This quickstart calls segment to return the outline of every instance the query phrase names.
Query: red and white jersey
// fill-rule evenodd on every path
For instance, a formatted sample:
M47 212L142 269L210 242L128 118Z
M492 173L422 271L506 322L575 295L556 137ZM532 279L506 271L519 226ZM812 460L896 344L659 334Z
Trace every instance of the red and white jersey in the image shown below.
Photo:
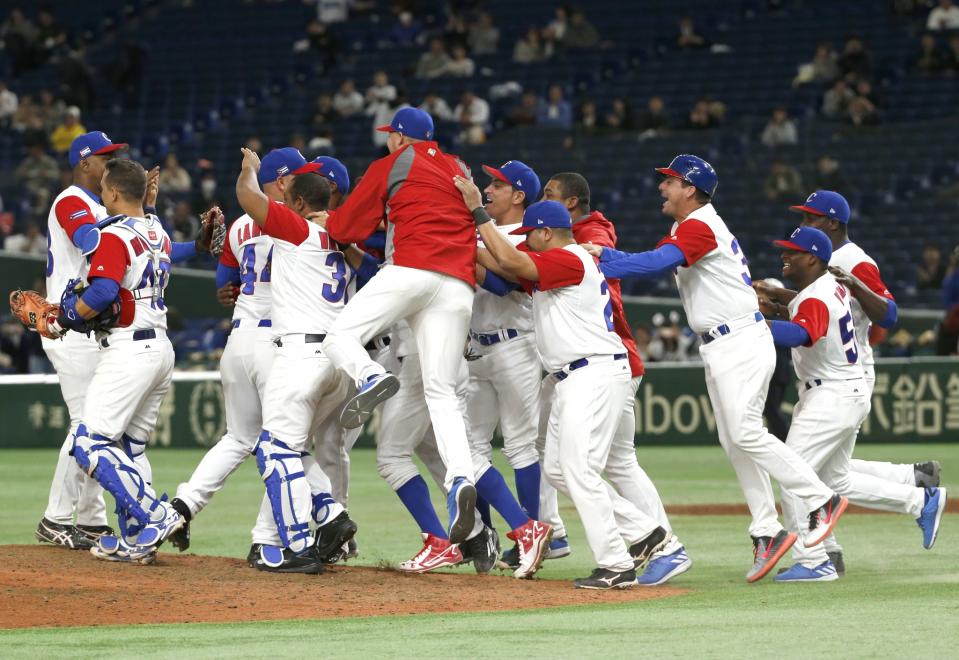
M111 224L102 230L100 245L94 253L90 265L88 279L103 277L116 281L123 288L130 290L135 300L135 316L130 326L121 330L137 330L167 327L167 309L164 299L164 292L169 282L171 266L171 241L158 218L152 214L142 218L128 216Z
M239 268L241 281L233 315L233 320L256 320L271 319L272 303L271 285L274 242L272 238L264 233L248 214L244 214L230 225L227 237L227 243L220 257L220 263L230 268Z
M486 334L506 329L513 329L523 332L531 332L533 328L532 303L530 296L521 291L513 291L502 297L478 287L474 299L470 330L478 334ZM522 244L525 240L525 236L508 234L522 225L519 223L495 227L515 246ZM477 247L484 247L481 239Z
M674 223L668 236L661 240L657 247L669 243L679 248L685 257L686 265L677 268L674 274L689 326L699 335L724 322L758 312L758 299L754 290L746 259L738 243L712 205L707 203L681 222Z
M336 249L332 240L324 228L301 217L284 205L271 200L263 231L274 240L272 264L272 293L273 297L272 318L273 336L300 333L325 334L341 311L346 301L348 268L343 254Z
M545 369L550 372L560 371L570 363L590 356L625 354L626 350L613 325L612 305L607 282L593 258L583 249L574 243L561 248L554 248L541 253L529 252L536 265L539 275L538 283L520 279L520 284L531 294L537 348Z
M854 275L864 283L871 291L890 300L894 300L893 296L881 278L877 264L862 248L853 242L849 241L833 251L829 264L840 268ZM857 299L853 296L849 304L852 310L857 342L860 350L860 362L865 366L873 365L875 360L869 337L871 322Z
M98 196L76 185L70 185L55 198L48 216L48 246L46 276L46 296L49 301L58 303L69 279L87 277L89 261L73 243L72 239L76 229L85 224L93 224L109 215Z
M789 304L790 319L804 328L809 334L811 343L792 349L793 364L798 377L803 382L816 379L825 380L845 380L864 376L850 301L852 297L848 289L827 272L800 292Z

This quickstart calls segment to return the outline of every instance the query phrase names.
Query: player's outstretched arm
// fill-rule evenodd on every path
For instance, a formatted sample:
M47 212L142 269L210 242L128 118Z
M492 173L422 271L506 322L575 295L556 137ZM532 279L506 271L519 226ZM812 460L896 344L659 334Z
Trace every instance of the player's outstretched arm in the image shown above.
M685 255L676 245L666 243L653 250L632 254L618 251L611 248L592 245L589 247L583 246L591 255L600 257L600 269L607 278L620 279L626 277L649 279L661 276L686 263Z
M269 209L269 199L260 189L257 180L257 175L260 165L260 160L256 153L246 148L240 148L243 155L243 160L241 164L241 170L236 183L236 191L238 202L245 212L250 215L256 224L262 228L265 224Z

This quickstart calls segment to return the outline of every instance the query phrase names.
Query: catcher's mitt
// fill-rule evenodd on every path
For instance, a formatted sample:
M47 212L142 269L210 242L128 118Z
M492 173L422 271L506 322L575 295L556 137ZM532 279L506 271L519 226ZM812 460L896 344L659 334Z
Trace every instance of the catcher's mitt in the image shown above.
M39 333L44 337L51 339L60 339L67 330L56 322L59 311L59 306L49 302L36 291L23 291L19 289L10 293L9 300L11 312L24 326Z
M218 256L222 253L226 237L227 232L224 215L218 206L213 206L201 216L201 224L200 233L196 240L197 252L208 252L214 256Z

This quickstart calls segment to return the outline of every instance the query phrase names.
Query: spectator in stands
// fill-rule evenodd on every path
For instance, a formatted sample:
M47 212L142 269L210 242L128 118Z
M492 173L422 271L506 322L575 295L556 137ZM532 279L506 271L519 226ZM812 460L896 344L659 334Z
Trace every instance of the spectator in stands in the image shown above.
M939 246L932 243L928 243L923 247L921 255L921 263L916 268L916 278L917 288L921 290L935 290L941 288L946 274L946 265L942 257L942 253Z
M4 129L10 127L19 105L18 97L13 91L9 90L5 81L0 80L0 128Z
M321 154L335 156L335 146L333 140L333 136L332 129L327 126L318 128L314 127L313 135L307 142L303 154L309 154L311 158Z
M770 119L767 123L761 137L762 143L768 147L773 148L785 145L794 145L798 143L798 132L795 122L789 117L787 109L781 106L774 109Z
M43 143L34 143L27 148L27 155L14 171L14 180L30 195L32 211L39 215L49 204L52 186L59 181L59 170L56 160L46 153Z
M568 26L568 9L564 6L555 7L553 20L549 22L543 30L542 36L544 40L553 44L561 43L564 39Z
M50 137L51 146L56 153L66 153L75 138L87 132L80 120L81 113L79 108L75 106L69 106L66 110L62 123L55 128Z
M36 47L38 35L38 28L27 18L19 7L13 7L0 28L0 38L4 45L4 49L11 61L14 77L36 66Z
M160 190L166 193L184 195L191 192L192 183L190 175L179 163L177 155L171 151L166 157L159 176L159 182Z
M764 186L766 198L777 201L802 197L803 191L801 177L797 169L780 159L775 159L772 164Z
M393 102L397 97L397 90L389 81L388 74L381 70L374 73L372 79L372 85L367 89L365 97L368 106L384 102Z
M40 116L33 116L28 119L27 124L22 133L22 141L25 147L29 147L33 145L40 145L45 151L49 149L49 140L48 133L44 126Z
M711 109L711 101L706 98L700 98L696 103L690 112L687 124L688 128L701 130L714 128L719 126L720 122Z
M617 97L612 100L611 109L605 116L605 125L609 128L620 131L627 131L635 129L635 122L632 109L629 103L623 97Z
M371 132L373 144L386 152L388 138L389 134L385 132L376 130L380 126L388 125L397 111L401 108L409 106L405 93L400 92L393 99L373 102L367 108L365 114L372 117L372 123Z
M946 273L942 285L942 297L946 316L940 325L937 340L937 354L942 355L955 355L959 349L957 345L959 341L959 244L952 251Z
M490 109L487 102L474 94L471 90L465 90L462 95L459 104L455 107L453 112L454 120L458 122L462 128L460 139L471 145L482 144L486 139L486 127L490 117Z
M812 61L800 65L796 77L793 82L793 86L810 83L824 83L831 82L837 78L839 74L838 58L832 44L828 42L821 42L817 47Z
M670 119L665 107L665 103L661 96L652 96L647 103L647 107L640 116L638 128L642 133L644 137L650 137L664 132L668 130L670 126Z
M421 44L423 40L423 28L421 23L416 19L411 11L405 10L398 13L397 21L392 28L390 32L390 39L396 45L402 47L413 47Z
M515 44L512 58L513 62L523 64L544 61L550 58L553 52L552 42L548 42L543 39L539 30L534 27L530 27L525 36L521 37Z
M0 321L0 374L9 374L28 373L27 365L25 360L21 359L23 353L20 349L22 340L27 331L18 320L11 316L4 316Z
M147 48L136 39L129 39L122 44L116 57L108 66L109 77L114 87L121 92L123 107L129 108L139 107L140 94L145 78L144 71L147 59Z
M434 120L449 121L453 120L453 112L447 102L434 91L428 91L424 99L419 108L425 111L432 116Z
M95 107L96 93L93 69L86 60L86 46L80 45L70 50L67 55L60 60L59 69L60 88L62 97L65 103L78 107L84 112L91 111Z
M822 110L823 115L832 119L838 119L845 115L848 109L849 103L855 98L856 94L849 86L845 79L839 78L834 83L830 89L826 91L823 97Z
M471 52L475 55L491 55L497 52L500 35L500 31L494 24L492 14L485 11L479 13L476 21L469 25L467 41Z
M569 102L565 100L563 90L560 85L551 85L548 90L547 98L540 101L537 114L537 125L569 129L572 125L572 110Z
M192 213L198 215L205 212L213 205L218 203L217 186L217 182L215 171L210 167L206 167L201 170L199 184L194 190L190 205Z
M537 109L539 100L535 93L531 91L525 91L522 96L519 104L509 111L508 120L509 125L514 126L535 125L537 120Z
M655 313L651 319L653 326L653 334L648 346L648 353L651 361L688 362L695 360L694 351L697 341L695 334L680 325L680 314L675 310L671 310L667 318L663 313Z
M837 191L843 193L850 190L851 186L847 179L841 170L839 161L833 158L829 155L823 155L818 158L816 165L815 188L819 190L828 190Z
M851 81L866 80L872 79L872 56L866 48L862 37L852 36L846 42L843 53L839 58L838 62L841 74Z
M602 126L602 121L599 116L596 104L592 99L586 99L580 106L576 124L579 129L587 133L594 132Z
M341 83L339 88L333 98L333 106L340 117L349 117L361 112L364 108L364 102L363 97L356 89L353 79L346 79Z
M23 233L14 234L6 238L3 244L3 249L12 252L20 254L46 255L47 249L47 244L46 237L40 229L39 225L35 222L28 222L25 226Z
M678 33L676 41L677 46L681 49L698 49L707 47L708 43L705 37L698 32L693 20L690 16L683 16L679 18L678 27Z
M292 134L287 142L288 146L292 147L298 150L302 153L307 154L308 151L306 139L302 133L296 132Z
M13 116L11 122L11 128L16 131L22 133L27 129L29 120L38 119L37 106L31 94L23 94L19 100L18 107ZM40 123L41 129L43 124L41 119Z
M947 70L953 74L959 74L959 33L950 35L948 42L948 48L945 55L945 61Z
M866 96L857 96L850 102L845 121L852 126L872 126L880 123L880 118L875 106Z
M63 27L58 23L50 7L41 7L37 14L37 35L38 63L42 64L47 62L51 56L65 45L67 40L67 34Z
M453 11L449 16L443 34L444 41L447 48L451 49L457 46L467 47L468 43L468 28L465 19L462 14L457 11Z
M452 56L445 66L442 75L452 77L458 77L463 78L468 77L472 77L475 71L475 63L468 55L465 47L461 45L455 45L452 50Z
M48 131L52 131L61 121L67 107L63 101L55 96L53 92L48 89L42 89L39 95L39 103L36 109L36 113L42 120Z
M170 217L170 221L172 229L172 237L174 241L187 241L196 236L199 229L199 222L198 217L191 212L190 204L185 201L180 201L175 205L173 213Z
M318 20L314 19L307 24L305 37L295 42L292 49L296 53L305 53L309 55L312 63L320 65L320 70L324 72L334 69L337 64L341 49L340 42L330 30L326 24Z
M430 41L429 51L421 55L417 64L415 75L419 78L428 79L436 78L443 75L450 60L449 55L447 54L443 40L439 38L435 38Z
M323 93L318 96L316 102L316 107L311 118L310 123L314 131L321 131L330 129L337 119L337 113L333 104L333 97L327 93Z
M600 38L596 29L586 18L583 12L579 10L574 10L570 16L568 26L560 43L564 47L571 50L596 48L599 44Z
M925 33L920 37L919 51L916 57L915 67L922 73L929 74L933 74L938 73L945 69L947 64L945 55L940 49L933 34L929 33Z
M952 0L939 0L938 5L931 10L928 16L926 24L926 28L933 31L954 30L959 30L959 9Z
M359 3L349 0L316 0L317 10L317 19L327 25L334 23L346 21L348 19L351 7Z
M651 333L648 326L642 324L635 327L633 330L638 352L643 362L648 362L650 361L648 348L651 341Z

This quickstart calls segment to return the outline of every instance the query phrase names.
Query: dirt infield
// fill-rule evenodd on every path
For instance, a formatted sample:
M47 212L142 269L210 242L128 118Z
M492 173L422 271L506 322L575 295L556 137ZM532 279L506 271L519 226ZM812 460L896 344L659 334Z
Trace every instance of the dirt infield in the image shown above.
M685 590L662 587L605 592L577 590L567 581L545 580L522 581L498 575L448 574L409 575L390 570L365 567L335 567L318 576L268 574L253 570L240 559L162 553L154 566L127 565L98 561L85 552L38 546L0 546L0 628L166 623L235 622L289 619L319 619L368 616L512 610L639 601L678 595ZM299 589L302 595L294 601L289 595Z

